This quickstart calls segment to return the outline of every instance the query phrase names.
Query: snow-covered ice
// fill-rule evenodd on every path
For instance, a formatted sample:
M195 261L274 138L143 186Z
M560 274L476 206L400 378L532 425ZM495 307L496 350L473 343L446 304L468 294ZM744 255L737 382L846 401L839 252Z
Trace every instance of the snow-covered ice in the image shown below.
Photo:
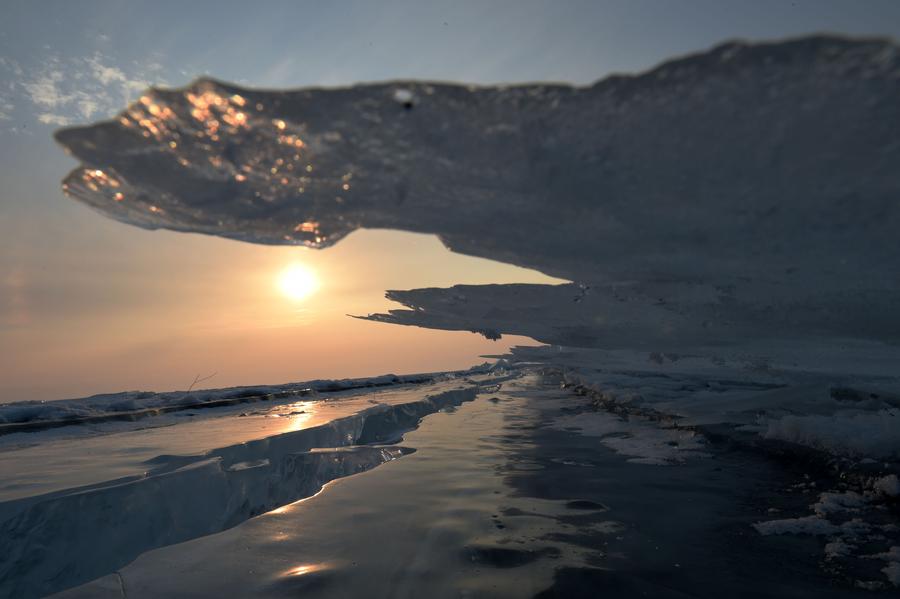
M703 437L693 431L659 427L657 423L643 421L639 416L626 419L607 412L595 412L561 416L554 420L553 426L565 430L576 430L585 435L598 437L601 443L619 453L628 456L631 462L656 465L667 465L681 462L686 459L708 456L703 452L704 444Z
M900 282L884 273L900 271L896 241L900 155L895 133L900 127L896 98L900 53L890 40L818 36L773 43L731 42L636 75L610 77L587 87L542 84L484 87L412 81L280 92L250 90L204 78L183 89L153 89L110 122L58 131L57 138L83 164L64 180L67 194L113 218L143 227L199 232L260 243L329 246L357 228L391 228L437 234L452 250L534 268L574 283L566 285L477 286L392 292L392 297L413 308L376 318L396 323L527 335L551 344L664 349L784 338L815 343L844 336L895 343L900 337L895 307L900 299Z

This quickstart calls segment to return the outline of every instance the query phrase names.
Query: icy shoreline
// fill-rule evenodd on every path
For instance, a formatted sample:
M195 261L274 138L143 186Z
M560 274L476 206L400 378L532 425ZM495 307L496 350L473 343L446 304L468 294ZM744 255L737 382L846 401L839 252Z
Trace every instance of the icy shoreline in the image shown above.
M449 377L487 372L491 365L484 364L462 371L400 375L391 374L351 379L318 379L306 382L190 391L156 392L132 391L53 401L24 401L0 404L0 435L21 432L28 432L81 424L92 424L114 421L133 421L184 410L215 408L240 404L271 401L295 397L314 397L319 394L406 384L422 384Z

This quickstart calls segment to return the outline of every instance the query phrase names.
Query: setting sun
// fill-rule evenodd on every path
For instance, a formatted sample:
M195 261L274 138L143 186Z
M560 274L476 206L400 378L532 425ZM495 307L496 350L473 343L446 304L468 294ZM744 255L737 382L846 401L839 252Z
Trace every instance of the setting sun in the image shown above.
M278 286L281 292L287 297L294 300L300 300L305 298L317 290L319 286L319 282L314 272L307 267L301 264L293 264L283 270L280 275L278 281Z

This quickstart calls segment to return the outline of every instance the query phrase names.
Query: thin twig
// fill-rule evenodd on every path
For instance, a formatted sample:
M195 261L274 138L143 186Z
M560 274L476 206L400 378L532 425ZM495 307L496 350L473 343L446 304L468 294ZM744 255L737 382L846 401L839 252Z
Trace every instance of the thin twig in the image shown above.
M194 380L188 388L187 393L190 393L194 386L199 383L210 379L216 375L217 371L207 376L202 378L201 379L199 373L196 375Z

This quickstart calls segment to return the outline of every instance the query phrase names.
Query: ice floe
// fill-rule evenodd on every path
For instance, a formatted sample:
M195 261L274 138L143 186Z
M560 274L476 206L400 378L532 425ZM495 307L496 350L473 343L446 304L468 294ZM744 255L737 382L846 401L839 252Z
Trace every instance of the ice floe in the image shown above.
M182 89L152 89L112 121L58 131L56 139L84 165L65 178L66 193L109 216L141 227L205 233L259 243L328 246L357 228L391 228L438 234L452 250L534 268L575 283L561 286L483 286L393 293L413 309L376 318L392 322L487 332L489 338L512 331L562 345L665 348L764 339L853 337L890 342L900 339L895 307L900 299L900 282L884 274L900 268L896 242L900 157L896 96L900 54L891 40L816 36L772 43L729 42L702 53L673 60L639 75L613 76L586 87L542 84L483 87L406 80L333 89L258 91L203 78Z

